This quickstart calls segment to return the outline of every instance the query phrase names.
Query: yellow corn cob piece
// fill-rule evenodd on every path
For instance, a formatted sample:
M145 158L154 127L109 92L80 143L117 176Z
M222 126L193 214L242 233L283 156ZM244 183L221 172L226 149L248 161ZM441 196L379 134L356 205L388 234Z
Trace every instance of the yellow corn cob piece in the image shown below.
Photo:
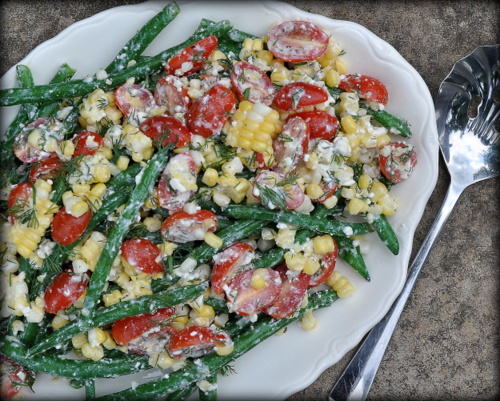
M51 185L46 181L40 179L34 184L36 197L34 201L34 216L28 223L23 223L16 221L11 227L8 234L8 240L16 246L17 253L28 259L36 249L41 240L52 221L54 213L58 211L58 206L48 199Z
M275 123L279 120L279 116L278 112L267 106L261 103L252 104L250 101L245 100L240 103L238 110L235 113L233 122L230 127L226 139L226 143L231 146L263 153L272 147L272 136L276 131L277 127Z

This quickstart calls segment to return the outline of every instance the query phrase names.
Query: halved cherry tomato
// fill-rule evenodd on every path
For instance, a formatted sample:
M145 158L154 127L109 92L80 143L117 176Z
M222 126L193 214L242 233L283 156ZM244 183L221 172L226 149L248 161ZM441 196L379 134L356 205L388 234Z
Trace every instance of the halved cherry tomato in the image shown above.
M175 327L161 325L160 326L142 334L138 337L125 344L128 351L133 353L152 356L153 355L157 355L161 352L164 351L172 335L176 333ZM168 324L167 320L166 324Z
M275 301L279 295L282 287L282 281L279 273L273 269L267 268L259 268L257 269L247 270L236 275L225 289L226 296L230 303L230 309L241 315L250 315L264 309ZM254 275L259 275L260 279L254 280ZM264 285L260 285L261 279L264 279ZM257 286L255 281L259 282Z
M198 71L205 65L210 55L216 48L218 44L218 41L217 37L212 35L204 38L192 45L188 47L172 57L165 66L165 70L170 74L178 76L186 76Z
M311 199L311 201L321 203L323 203L330 198L335 195L336 192L338 188L337 182L332 178L330 181L326 182L322 180L319 185L320 185L323 191L323 196L322 194L319 198L313 199Z
M72 140L74 144L75 148L73 155L73 157L77 157L81 155L88 155L86 156L94 155L103 145L104 141L103 137L98 134L94 132L86 131L82 131L74 136Z
M271 168L275 165L276 161L276 160L273 156L269 157L265 157L265 154L257 152L255 152L255 165L257 169L267 169Z
M417 162L417 155L414 149L413 145L407 144L403 142L391 142L383 147L380 151L379 156L379 163L382 174L390 181L394 183L400 183L410 176Z
M75 274L69 269L61 272L55 277L45 290L44 297L45 310L49 313L54 313L67 308L72 305L84 293L88 283L88 278L87 274Z
M31 183L21 183L13 187L9 194L8 201L9 219L13 224L17 216L25 211L32 207L33 201L32 202L33 194L33 187Z
M169 319L174 315L175 311L174 307L160 308L155 314L143 314L127 317L114 322L111 329L112 336L117 344L124 345L137 338L146 332L157 326L163 322Z
M160 79L156 85L154 93L154 100L158 106L166 107L166 111L173 116L177 113L186 113L191 103L191 99L188 94L188 88L179 78L173 75L167 75Z
M334 270L336 265L336 261L338 256L338 245L334 240L335 246L334 250L323 255L320 260L320 268L311 278L309 285L311 287L315 287L320 285L326 282L326 280L330 277Z
M286 266L286 262L275 268L275 269L280 275L282 282L282 288L280 293L276 300L271 305L264 309L265 313L275 318L285 318L289 316L300 306L309 287L311 276L303 272L294 273Z
M50 157L34 164L33 165L30 171L29 178L29 182L33 183L39 178L46 180L56 178L62 171L63 165L60 159L56 157Z
M240 61L235 64L231 74L231 82L233 87L237 94L240 101L247 100L253 103L262 103L268 106L272 104L276 90L270 79L265 72L256 66L245 61Z
M185 243L197 240L203 240L206 233L209 232L215 232L217 228L217 216L211 211L202 209L192 214L190 214L182 210L175 212L168 217L162 224L161 233L167 240L179 243Z
M315 60L323 55L327 48L329 41L329 36L313 23L305 21L287 21L273 27L268 35L267 46L274 56L283 60L294 63Z
M4 355L0 354L1 377L0 380L0 390L1 399L13 398L15 396L21 391L22 387L32 387L35 380L35 373L31 370L7 357Z
M288 119L295 117L300 117L306 122L309 127L310 135L310 139L316 139L333 140L340 125L340 123L337 117L323 110L312 110L306 111L298 112L289 116Z
M40 148L32 145L28 142L28 137L34 130L38 128L41 134L41 139L36 142L41 145L45 142L45 137L46 131L48 131L53 119L49 117L41 117L29 124L19 133L15 139L13 147L16 157L24 163L32 163L40 161L53 155L53 152L47 152Z
M192 156L187 153L181 153L172 157L168 163L161 176L158 185L158 196L160 206L171 211L181 210L195 192L195 190L186 188L180 181L179 178L188 182L191 186L196 184L197 176L197 169L196 164Z
M135 111L146 111L155 105L154 96L148 89L144 88L137 84L125 83L116 88L114 93L115 101L117 106L127 118Z
M237 273L249 268L249 265L255 256L254 248L250 244L241 242L236 242L214 256L214 263L211 278L211 285L214 292L219 295L223 295L225 286L229 284Z
M342 90L355 93L362 98L386 105L388 102L388 92L386 86L379 80L373 77L366 75L359 75L351 74L342 79L338 86Z
M62 245L67 245L76 241L83 233L87 227L92 217L92 211L90 209L84 214L79 217L76 217L68 213L64 207L55 214L52 223L52 237L54 241Z
M282 205L276 204L275 199L283 201L288 209L297 209L304 202L305 196L304 192L295 180L288 182L284 173L275 171L263 170L257 176L255 182L255 187L253 195L267 207L272 209L278 207L282 207ZM268 191L274 191L274 196L269 196Z
M185 146L191 139L191 133L183 123L175 117L168 115L156 115L148 118L141 123L139 128L141 132L153 140L161 142L161 145L165 146L169 144L173 144L177 147Z
M138 270L148 274L155 274L164 272L164 267L161 261L161 250L151 241L144 238L136 238L123 242L121 248L121 252L127 263Z
M309 127L305 121L301 117L292 116L285 124L282 131L273 142L274 156L277 162L272 169L286 174L294 169L302 160L307 153L309 148Z
M228 333L220 329L214 329L210 327L200 326L189 326L175 333L170 339L168 346L168 352L173 357L186 357L197 358L214 352L218 346L224 346L232 344L232 341Z
M206 138L219 133L222 129L234 107L236 99L234 93L228 88L221 84L215 84L203 95L193 103L186 114L186 124L192 133L202 136Z
M328 100L328 94L325 89L315 84L304 82L292 82L282 87L276 94L273 102L274 106L280 110L285 111L299 110L300 109L309 106L313 106L324 102Z

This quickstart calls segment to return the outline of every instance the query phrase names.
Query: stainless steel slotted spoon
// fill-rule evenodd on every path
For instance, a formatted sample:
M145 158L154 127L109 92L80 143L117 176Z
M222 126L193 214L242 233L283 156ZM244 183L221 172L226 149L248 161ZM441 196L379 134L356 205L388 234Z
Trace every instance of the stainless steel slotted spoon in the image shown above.
M409 269L407 280L400 294L385 317L371 330L349 364L332 389L328 397L328 401L361 401L366 399L387 346L401 314L423 265L434 243L462 192L470 185L479 181L500 175L500 45L479 46L468 56L458 61L441 85L435 102L437 125L441 152L451 177L450 185L440 210L429 232ZM477 104L477 110L471 107Z

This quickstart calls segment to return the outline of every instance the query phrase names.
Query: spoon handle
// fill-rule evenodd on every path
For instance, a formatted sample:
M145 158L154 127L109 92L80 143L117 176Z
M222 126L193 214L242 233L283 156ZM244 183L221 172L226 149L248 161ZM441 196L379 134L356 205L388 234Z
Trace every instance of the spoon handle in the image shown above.
M366 399L390 339L423 265L427 258L434 243L464 188L454 186L453 181L448 190L441 207L430 229L409 270L407 279L401 292L383 319L372 328L353 358L332 389L328 397L328 401L362 401Z

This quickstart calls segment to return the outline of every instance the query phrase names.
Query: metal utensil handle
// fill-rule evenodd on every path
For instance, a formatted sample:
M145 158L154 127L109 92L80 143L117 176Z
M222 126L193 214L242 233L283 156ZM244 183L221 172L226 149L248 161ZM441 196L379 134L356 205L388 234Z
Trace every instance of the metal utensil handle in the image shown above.
M390 339L423 265L427 258L434 243L463 190L452 183L448 189L446 196L433 224L430 229L409 270L407 279L401 292L384 318L372 328L353 358L330 392L328 401L362 401L366 399Z

